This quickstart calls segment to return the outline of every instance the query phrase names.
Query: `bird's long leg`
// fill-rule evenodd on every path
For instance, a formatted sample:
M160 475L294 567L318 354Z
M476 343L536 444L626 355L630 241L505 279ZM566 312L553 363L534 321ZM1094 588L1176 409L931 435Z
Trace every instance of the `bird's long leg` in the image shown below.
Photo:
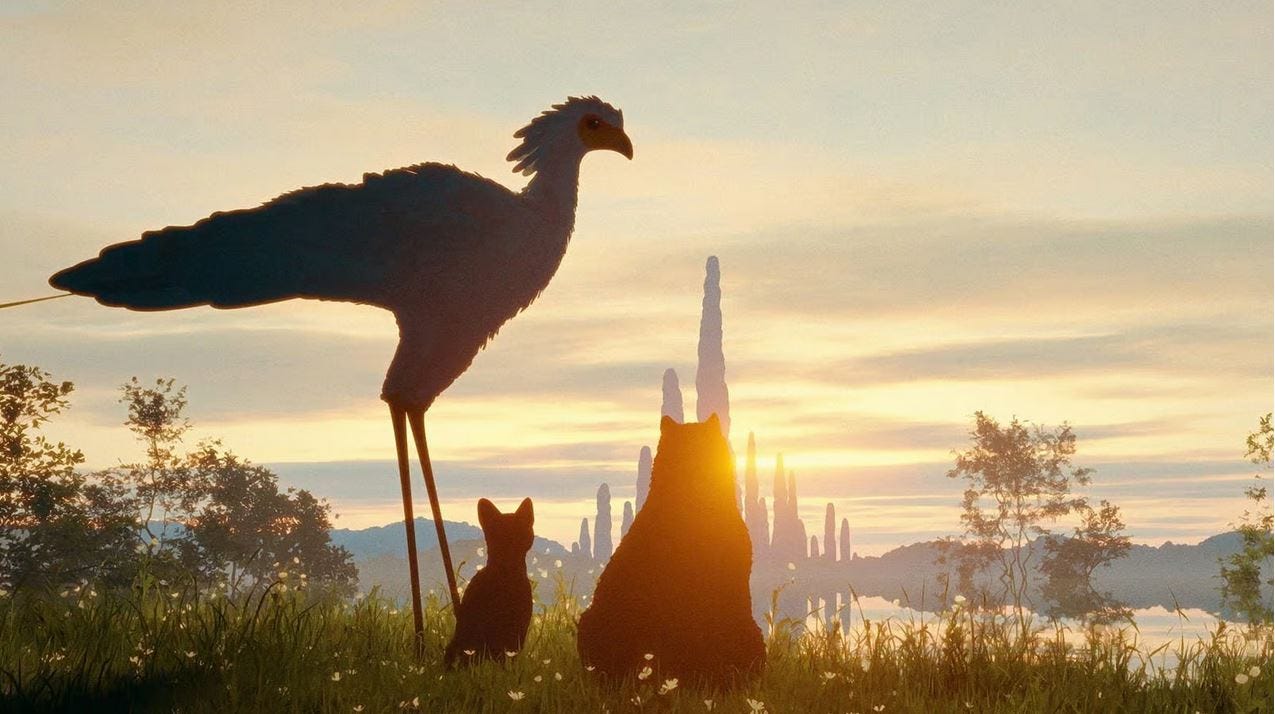
M417 452L420 460L434 521L450 592L452 603L454 609L459 606L460 599L448 543L446 536L425 435L423 419L425 412L412 410L407 415L412 430Z
M396 451L403 502L414 623L415 645L418 656L422 651L424 640L423 620L413 507L411 492L406 431L406 411L391 405L390 410L396 445Z

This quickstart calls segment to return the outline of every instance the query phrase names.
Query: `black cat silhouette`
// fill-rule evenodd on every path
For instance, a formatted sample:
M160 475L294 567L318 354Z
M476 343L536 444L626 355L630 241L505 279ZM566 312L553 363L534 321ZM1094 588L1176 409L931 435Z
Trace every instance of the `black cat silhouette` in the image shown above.
M486 540L487 563L470 581L456 610L456 627L454 635L445 652L445 663L452 666L491 657L504 657L506 652L516 652L522 649L532 614L532 596L531 585L526 573L525 557L533 542L533 503L529 498L524 500L513 514L502 514L488 499L480 499L477 506L479 522Z
M590 607L583 613L578 626L578 647L583 663L606 675L623 676L650 666L662 676L724 688L757 673L764 664L765 652L761 633L752 616L749 582L752 557L749 536L735 504L734 468L729 448L715 414L704 423L678 424L666 416L661 422L661 433L647 499L598 580Z

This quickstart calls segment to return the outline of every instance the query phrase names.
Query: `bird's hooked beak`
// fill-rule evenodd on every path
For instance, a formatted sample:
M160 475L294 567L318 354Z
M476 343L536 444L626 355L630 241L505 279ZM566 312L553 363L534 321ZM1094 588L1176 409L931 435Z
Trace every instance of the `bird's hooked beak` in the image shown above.
M633 147L630 139L622 129L605 122L601 122L597 128L582 133L582 137L590 150L597 149L604 149L616 151L631 160L633 156Z

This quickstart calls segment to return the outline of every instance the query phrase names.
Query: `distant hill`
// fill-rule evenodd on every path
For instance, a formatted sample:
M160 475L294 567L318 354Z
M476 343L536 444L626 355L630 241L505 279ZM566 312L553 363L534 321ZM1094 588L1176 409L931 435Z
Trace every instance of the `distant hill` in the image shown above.
M859 595L899 599L917 609L931 609L939 605L944 567L937 565L937 540L900 546L878 557L857 557L845 563L812 558L795 562L790 570L787 562L756 562L751 579L754 607L759 617L770 606L773 593L779 589L779 612L796 617L807 610L807 597L834 599L837 594L848 595L851 588ZM1166 543L1159 546L1134 545L1126 557L1097 572L1095 585L1130 607L1196 608L1227 617L1220 598L1219 559L1241 549L1239 533L1223 533L1193 545ZM360 570L361 588L381 587L384 594L396 598L406 597L405 562L402 527L401 523L367 529L333 531L333 540L350 549ZM539 538L528 558L528 572L538 581L562 578L578 596L589 593L604 564L570 553L557 542ZM486 561L477 549L483 545L481 530L466 523L445 522L455 561L464 579L473 575L474 565ZM417 535L421 553L423 585L427 588L440 587L441 571L432 521L417 518ZM554 586L550 581L538 587L541 594L551 593ZM1034 542L1031 548L1040 548L1044 542Z
M333 543L343 547L350 552L356 562L388 556L402 559L406 559L406 546L403 522L360 529L334 529L330 532ZM463 541L483 541L483 534L479 527L467 523L443 520L444 528L449 544ZM421 554L439 549L433 519L415 518L417 550ZM536 537L533 547L535 552L559 557L566 554L567 550L555 541Z
M878 557L858 557L848 562L806 560L795 564L796 571L789 571L786 563L760 563L754 568L753 585L755 600L759 593L768 594L781 585L785 585L785 598L797 602L804 596L826 597L853 587L857 594L903 600L918 609L929 609L939 604L937 595L943 591L942 576L948 569L937 564L939 550L937 540L901 546ZM1232 532L1213 536L1193 546L1167 542L1159 546L1133 545L1126 556L1097 571L1094 578L1096 589L1110 592L1115 599L1134 609L1158 606L1171 610L1176 606L1229 615L1222 607L1220 594L1219 559L1241 550L1240 534ZM1029 548L1043 551L1043 541L1037 540ZM1271 589L1266 586L1267 603L1271 603ZM1269 563L1262 580L1270 579ZM1037 552L1034 557L1037 563L1044 553Z

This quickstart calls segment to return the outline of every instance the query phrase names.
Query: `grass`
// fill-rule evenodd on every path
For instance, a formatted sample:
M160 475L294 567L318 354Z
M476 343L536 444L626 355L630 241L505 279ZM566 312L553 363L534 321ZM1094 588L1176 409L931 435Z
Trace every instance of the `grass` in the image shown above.
M519 656L448 673L439 661L452 627L451 613L434 595L427 599L425 655L418 660L412 646L411 615L374 595L352 602L314 601L282 584L236 598L156 582L128 593L97 592L88 584L46 597L0 598L0 708L9 711L320 712L706 712L1084 712L1269 712L1272 708L1272 659L1269 633L1247 643L1239 631L1221 629L1209 640L1175 644L1179 666L1170 670L1151 664L1163 651L1141 652L1131 630L1089 631L1081 643L1068 646L1059 630L1041 630L1024 641L1007 628L959 607L925 622L874 622L845 634L788 621L771 622L765 675L737 692L699 691L663 680L654 661L652 675L606 687L582 668L575 650L574 625L580 609L561 583L548 604L538 604L527 647Z

